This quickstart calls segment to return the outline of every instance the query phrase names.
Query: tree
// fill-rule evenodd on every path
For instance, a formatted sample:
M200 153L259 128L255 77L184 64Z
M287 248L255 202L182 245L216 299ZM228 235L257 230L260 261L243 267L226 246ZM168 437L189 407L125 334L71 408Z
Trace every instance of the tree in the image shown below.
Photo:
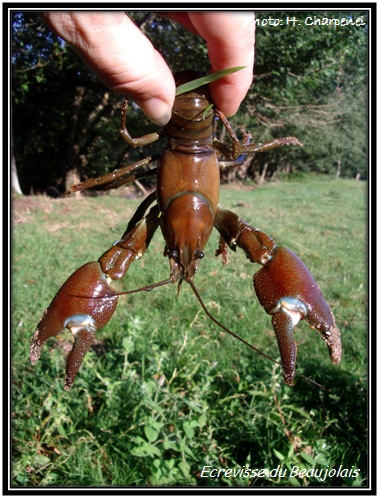
M327 27L307 26L303 22L295 29L285 25L270 28L257 26L255 80L239 112L231 121L235 129L244 128L251 132L256 141L268 140L274 137L294 135L306 145L302 148L287 148L256 155L229 176L241 179L250 178L257 181L275 177L278 173L296 170L330 173L340 170L342 175L356 176L358 168L363 178L366 174L367 29L364 25L353 29L335 29ZM143 150L130 150L118 136L119 109L124 97L108 90L86 67L78 56L61 40L50 32L35 13L15 12L12 19L12 121L14 148L21 188L25 192L43 192L52 187L63 193L69 183L101 174L161 150L161 144L152 144ZM188 68L208 72L209 66L205 42L172 21L148 12L134 12L129 14L162 54L173 70ZM140 136L156 129L136 106L130 105L128 113L128 126L134 136ZM286 19L286 15L303 20L316 12L262 13L256 16ZM351 13L333 12L333 17L349 17ZM329 13L315 13L323 16Z
M19 167L20 180L27 192L31 187L35 192L53 186L64 192L67 175L79 178L83 173L91 153L98 159L91 172L96 174L103 169L98 164L107 159L107 151L112 149L108 141L114 139L106 135L110 129L109 122L114 116L117 109L119 99L108 91L83 64L74 52L47 29L37 16L23 13L15 13L13 17L13 50L12 54L13 76L12 82L13 96L13 104L12 109L15 153ZM112 132L118 128L114 118Z
M11 137L11 184L12 192L16 193L17 194L22 194L21 188L19 182L17 170L16 162L13 149L13 140Z
M13 14L12 60L13 116L15 151L22 185L26 192L41 192L52 186L62 192L71 184L81 178L99 175L128 161L137 159L138 151L127 151L117 132L119 124L119 109L124 97L110 92L86 67L76 54L61 40L49 31L36 14L20 12ZM181 48L184 44L189 50L195 49L195 36L182 31L179 37L174 27L174 22L144 13L134 13L130 16L144 30L155 34L157 47L168 57L175 57L175 63L181 65L186 55ZM150 132L152 125L148 119L133 105L128 112L128 125L136 136ZM191 65L204 68L198 53L203 52L205 61L206 53L204 45L202 50L196 47L192 57L187 58Z
M343 161L342 173L348 176L356 176L357 166L365 175L366 169L367 71L367 25L337 29L332 26L305 25L305 18L352 18L352 13L346 12L264 12L259 14L259 18L290 19L296 18L300 21L298 26L291 29L285 24L269 29L262 27L257 28L255 79L253 90L246 99L246 122L253 126L260 138L290 134L298 137L306 146L300 151L291 150L275 158L279 169L292 170L291 162L295 164L297 169L327 173L335 171L339 161ZM254 166L262 169L267 161L267 156L255 158ZM361 16L367 20L363 12L355 12L355 19Z

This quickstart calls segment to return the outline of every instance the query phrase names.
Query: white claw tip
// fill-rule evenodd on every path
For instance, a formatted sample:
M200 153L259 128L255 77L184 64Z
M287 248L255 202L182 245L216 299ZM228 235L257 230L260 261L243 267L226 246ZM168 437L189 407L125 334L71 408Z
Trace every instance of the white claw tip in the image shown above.
M32 364L35 365L38 361L40 357L40 347L39 347L34 344L32 344L30 351L30 355L29 357Z

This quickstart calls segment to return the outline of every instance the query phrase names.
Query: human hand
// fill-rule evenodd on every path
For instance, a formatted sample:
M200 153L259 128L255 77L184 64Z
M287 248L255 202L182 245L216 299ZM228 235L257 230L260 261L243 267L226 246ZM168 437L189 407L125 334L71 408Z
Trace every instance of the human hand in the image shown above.
M152 44L124 12L66 12L47 12L42 15L43 19L54 32L72 46L104 84L112 90L133 98L147 116L158 125L163 126L169 121L175 96L175 83L170 70L160 53L156 51ZM185 13L178 12L162 14L181 23L186 29L201 36L206 40L211 67L214 72L219 70L237 66L246 66L246 68L212 83L210 89L214 103L227 117L236 113L252 82L255 34L254 15L250 13L228 12Z

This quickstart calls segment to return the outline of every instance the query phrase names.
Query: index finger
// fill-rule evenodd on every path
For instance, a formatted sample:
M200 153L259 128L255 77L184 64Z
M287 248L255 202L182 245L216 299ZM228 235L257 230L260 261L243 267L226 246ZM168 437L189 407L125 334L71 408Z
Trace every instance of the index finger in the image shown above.
M255 30L255 17L253 12L209 12L201 13L190 12L184 14L169 15L189 29L206 39L210 62L213 71L239 66L246 66L245 69L227 76L215 82L210 85L212 98L216 106L228 116L235 114L251 85L253 77Z

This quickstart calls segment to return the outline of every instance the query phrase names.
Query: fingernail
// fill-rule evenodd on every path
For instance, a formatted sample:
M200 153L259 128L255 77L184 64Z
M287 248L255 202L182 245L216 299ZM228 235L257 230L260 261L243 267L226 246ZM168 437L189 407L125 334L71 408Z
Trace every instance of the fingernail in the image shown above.
M167 102L162 100L158 98L153 98L138 104L139 104L142 110L151 120L155 124L159 126L163 126L167 124L171 117L172 112L172 108Z

